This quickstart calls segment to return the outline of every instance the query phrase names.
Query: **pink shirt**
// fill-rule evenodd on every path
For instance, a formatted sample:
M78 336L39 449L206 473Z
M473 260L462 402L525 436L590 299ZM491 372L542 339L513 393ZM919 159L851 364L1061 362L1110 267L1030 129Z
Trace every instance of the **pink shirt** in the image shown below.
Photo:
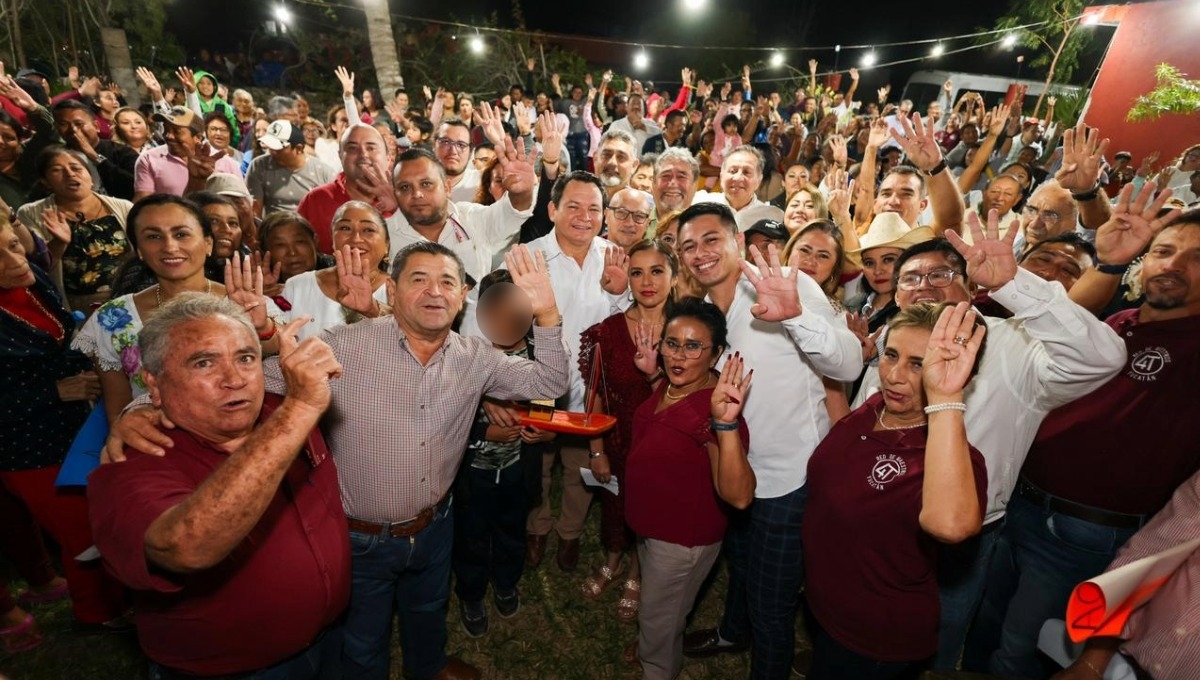
M185 193L189 178L186 160L169 152L169 146L163 145L148 150L141 154L135 165L135 192L165 193L181 196ZM230 173L240 177L242 175L239 163L227 155L224 155L215 162L214 172Z

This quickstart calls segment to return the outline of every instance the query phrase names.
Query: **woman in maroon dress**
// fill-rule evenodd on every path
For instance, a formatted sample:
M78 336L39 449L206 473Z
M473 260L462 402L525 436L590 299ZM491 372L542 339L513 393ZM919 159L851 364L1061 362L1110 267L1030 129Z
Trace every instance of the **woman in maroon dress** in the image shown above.
M659 375L646 376L635 366L636 338L639 334L659 338L678 270L678 261L669 247L656 241L639 243L628 251L628 275L635 303L625 312L616 314L584 331L581 338L580 369L587 381L591 377L594 363L600 361L599 380L589 386L588 402L594 412L608 413L617 417L617 426L604 437L592 440L590 468L601 484L616 476L619 485L624 485L625 461L630 444L634 410L651 396L651 384ZM617 608L618 618L629 623L637 619L640 596L639 572L636 552L629 550L633 545L633 537L625 522L624 495L601 491L601 538L608 559L585 579L582 588L585 598L596 599L619 577L621 556L629 551L629 570Z

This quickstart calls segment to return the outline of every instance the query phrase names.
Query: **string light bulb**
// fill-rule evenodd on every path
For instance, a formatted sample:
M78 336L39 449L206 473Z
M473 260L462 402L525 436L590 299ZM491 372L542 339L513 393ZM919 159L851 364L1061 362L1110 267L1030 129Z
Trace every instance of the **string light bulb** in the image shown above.
M475 54L483 54L485 47L484 42L481 36L475 35L469 39L469 49Z
M649 58L645 51L641 50L634 56L634 66L639 70L645 70L649 65Z
M863 55L861 62L861 66L864 68L869 68L875 65L877 61L877 55L873 52L868 52Z
M777 51L772 54L770 61L771 66L777 68L783 65L785 60L784 53Z

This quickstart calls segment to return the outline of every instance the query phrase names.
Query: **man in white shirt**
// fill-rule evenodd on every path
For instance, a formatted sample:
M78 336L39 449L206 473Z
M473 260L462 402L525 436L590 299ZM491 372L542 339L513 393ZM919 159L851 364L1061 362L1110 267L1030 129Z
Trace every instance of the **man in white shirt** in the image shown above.
M470 163L471 155L471 131L467 124L457 119L449 119L441 123L434 138L434 150L439 162L445 170L450 188L450 199L455 202L473 202L480 184L481 172Z
M736 348L757 375L743 412L752 435L748 457L757 479L756 499L746 514L732 521L724 546L730 562L730 579L723 618L719 629L699 630L685 636L683 653L694 657L744 649L752 639L751 679L789 679L794 655L795 615L803 574L800 527L807 495L805 485L808 459L831 426L825 403L824 376L841 382L855 379L862 370L861 346L815 281L794 267L781 268L776 250L770 249L770 263L758 256L756 269L741 259L743 240L728 206L701 202L681 214L677 248L682 264L707 291L708 298L726 313L730 348Z
M414 148L400 154L393 176L398 211L386 219L390 238L390 258L411 243L425 240L440 243L453 251L463 260L467 273L477 281L493 269L493 261L515 242L521 225L532 213L535 177L531 161L519 157L509 140L499 162L503 165L506 194L494 204L485 206L471 202L451 202L449 195L449 183L443 167L430 151Z
M726 155L721 168L720 183L723 191L719 193L696 191L691 205L707 202L723 204L732 209L739 231L744 231L757 222L764 219L780 221L784 221L784 214L782 210L759 199L756 193L762 182L765 163L765 159L761 151L749 145L742 145Z
M616 130L625 132L633 137L633 150L640 152L649 138L662 134L662 129L652 121L644 117L645 111L645 101L641 94L634 94L629 97L626 110L626 116L615 121L611 124L609 131Z
M1042 420L1050 410L1091 393L1118 372L1126 359L1125 345L1113 330L1086 310L1070 301L1063 287L1018 267L1011 247L1015 231L999 239L997 222L991 217L986 238L972 217L974 244L969 246L956 234L909 247L895 263L897 285L895 300L900 309L922 302L933 303L971 301L971 284L991 290L991 299L1014 313L1012 319L983 318L988 327L985 351L979 361L977 374L965 390L967 436L988 462L988 501L982 533L960 544L940 547L941 619L935 669L954 670L967 630L980 600L1002 518L1017 481L1017 475ZM869 371L855 400L856 407L879 389L878 374Z

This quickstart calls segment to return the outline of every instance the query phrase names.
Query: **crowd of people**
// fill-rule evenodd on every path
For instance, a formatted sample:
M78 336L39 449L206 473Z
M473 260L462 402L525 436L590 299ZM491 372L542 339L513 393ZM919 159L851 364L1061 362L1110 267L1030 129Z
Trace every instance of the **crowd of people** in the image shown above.
M520 616L522 574L540 568L579 572L586 516L599 503L602 561L582 568L573 597L637 627L622 655L649 680L677 678L686 658L748 653L754 680L791 677L799 624L813 645L807 678L915 678L926 669L974 671L1008 677L1098 678L1117 656L1144 678L1175 680L1200 675L1195 635L1200 556L1192 556L1118 637L1095 638L1070 668L1052 668L1037 649L1043 623L1062 616L1075 584L1193 537L1200 486L1200 425L1183 415L1200 372L1200 143L1160 169L1110 149L1100 130L1023 116L1018 103L986 107L978 92L921 103L858 96L856 70L845 93L811 81L786 98L751 83L707 83L685 68L676 94L604 74L580 83L538 82L530 59L527 80L490 102L442 89L381 94L338 67L343 100L321 117L299 93L274 95L260 108L247 90L228 91L210 71L179 68L168 91L148 69L137 69L147 104L129 108L119 89L88 78L53 96L50 78L30 68L0 79L0 317L4 450L0 457L0 548L29 587L16 597L0 587L0 640L8 653L35 649L44 639L30 608L68 596L80 631L136 630L153 678L389 678L394 619L405 678L479 678L477 667L446 652L451 585L467 635L487 636L492 616ZM101 409L111 434L87 488L54 486L63 459L92 408ZM699 591L721 558L729 573L717 628L685 630ZM534 414L552 404L562 411L614 415L617 425L601 434L551 427ZM42 532L59 544L63 577L52 566Z

